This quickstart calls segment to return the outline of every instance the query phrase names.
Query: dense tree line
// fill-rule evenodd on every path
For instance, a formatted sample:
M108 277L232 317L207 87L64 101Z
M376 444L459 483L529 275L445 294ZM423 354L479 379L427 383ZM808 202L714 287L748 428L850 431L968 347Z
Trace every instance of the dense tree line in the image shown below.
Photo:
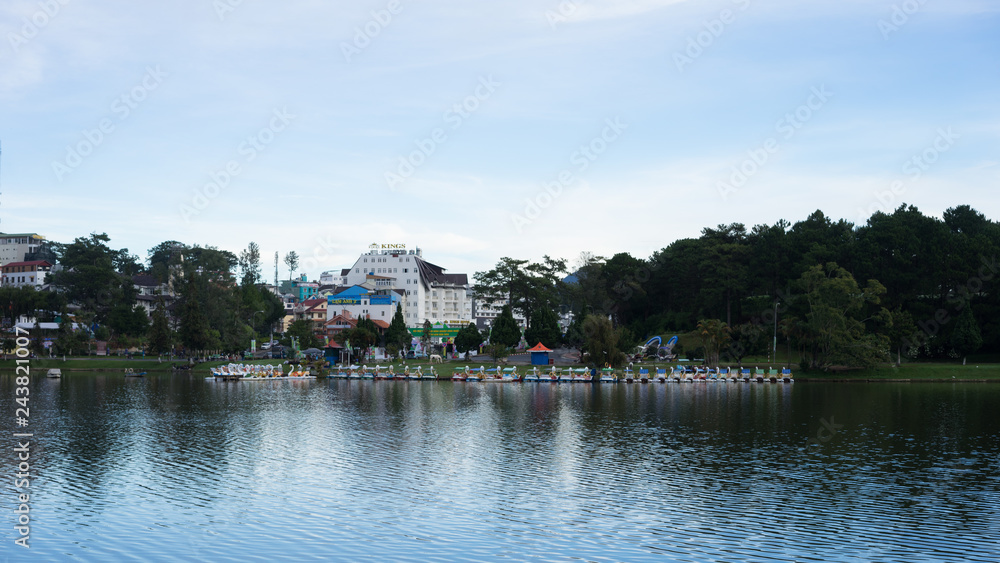
M735 362L748 354L766 353L772 346L775 328L783 345L799 351L812 366L852 365L861 366L905 358L958 358L974 352L1000 353L1000 297L995 289L1000 245L1000 225L967 205L948 209L939 220L905 204L890 213L877 212L862 225L832 220L819 211L794 224L785 221L748 228L741 223L704 228L700 237L674 241L645 260L622 252L608 258L583 253L568 284L554 279L565 270L565 262L546 257L542 265L504 258L493 271L476 273L477 293L504 297L509 294L511 307L528 318L529 326L541 310L573 312L577 321L562 338L573 345L583 346L588 336L583 321L589 314L610 319L617 331L618 350L631 351L639 337L668 334L699 334L698 323L714 319L722 323L705 332L705 351L717 347L719 358ZM609 341L605 326L590 325Z
M506 304L487 338L500 354L523 339L511 313L527 319L527 344L567 345L590 350L598 340L605 347L591 352L609 361L624 361L617 352L631 352L639 341L652 335L689 334L698 338L711 361L739 361L747 355L765 353L776 345L772 336L776 331L784 348L798 351L811 366L866 365L906 358L963 358L971 353L1000 353L1000 296L996 290L1000 225L967 205L948 209L941 218L925 215L913 206L902 206L890 213L877 212L861 225L830 219L819 210L800 221L748 227L739 223L705 228L699 237L674 241L644 260L623 252L607 258L584 253L571 269L565 260L546 257L538 263L504 257L492 270L475 273L477 299ZM159 352L179 345L193 351L239 352L285 314L281 301L261 285L260 247L251 242L238 256L228 251L167 241L149 250L145 264L126 249L113 249L106 234L94 234L50 247L63 269L51 277L56 293L0 288L6 323L28 313L43 322L72 315L97 336L127 344L146 344ZM132 275L148 272L179 297L172 305L160 300L151 320L137 304ZM382 344L398 347L409 337L396 317L387 334L381 336L375 327L360 324L351 335L352 347ZM71 353L85 342L61 330L56 346ZM564 334L556 325L557 313L574 313L574 322ZM462 347L474 348L477 335L464 334ZM285 256L290 276L297 267L297 255Z
M257 334L266 334L268 326L284 317L284 306L274 294L261 287L259 249L254 242L239 256L210 247L190 246L174 241L167 241L150 249L145 263L126 249L113 249L107 234L92 234L69 243L52 243L49 248L60 266L49 279L54 291L37 291L33 288L0 288L0 302L7 305L3 314L4 323L13 324L20 315L36 318L39 322L60 321L60 328L54 338L54 353L73 354L86 352L92 339L109 341L112 348L142 347L157 355L180 347L195 353L207 351L239 352L248 348L250 340ZM168 306L165 295L159 295L151 316L137 301L138 292L132 276L149 273L177 300ZM61 321L74 318L83 330L72 331L69 324Z
M251 339L269 334L268 327L282 319L285 313L283 304L277 296L262 287L259 245L252 242L238 257L230 252L210 247L189 247L175 241L168 241L150 250L149 259L150 268L158 280L169 285L178 296L174 316L178 319L177 342L192 351L218 351L226 353L237 353L249 348Z

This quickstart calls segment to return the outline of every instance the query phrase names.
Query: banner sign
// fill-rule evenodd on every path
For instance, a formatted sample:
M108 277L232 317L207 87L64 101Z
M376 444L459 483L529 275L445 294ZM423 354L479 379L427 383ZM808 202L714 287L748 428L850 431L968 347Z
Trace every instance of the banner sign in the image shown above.
M362 300L358 298L343 298L335 299L331 297L328 300L328 305L362 305Z
M437 327L430 329L429 333L431 338L454 338L460 330L459 328ZM417 327L415 328L409 328L411 335L417 338L422 338L424 329L421 327Z

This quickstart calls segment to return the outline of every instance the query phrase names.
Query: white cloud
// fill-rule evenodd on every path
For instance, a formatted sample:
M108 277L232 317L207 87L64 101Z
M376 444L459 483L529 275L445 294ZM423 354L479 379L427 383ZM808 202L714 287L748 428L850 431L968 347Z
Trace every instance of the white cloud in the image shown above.
M580 0L567 21L552 29L544 12L559 9L560 0L475 4L455 0L409 3L352 63L345 63L339 47L388 2L342 3L293 0L279 4L245 2L221 22L209 2L186 0L159 5L110 0L98 3L74 2L16 57L3 43L0 121L4 127L3 197L4 229L40 232L62 241L101 230L139 254L163 240L174 239L240 251L252 239L269 252L293 250L316 259L317 272L347 266L376 239L422 246L429 260L457 272L486 269L503 255L539 259L543 253L573 259L586 250L606 255L625 250L643 257L680 237L697 236L702 227L737 221L749 224L801 219L817 208L850 220L899 174L904 159L932 139L935 127L954 125L966 139L922 181L907 188L907 201L933 213L967 201L992 217L998 216L987 194L997 179L997 80L991 75L968 76L954 68L989 68L989 54L966 47L988 43L979 14L996 10L995 2L928 2L926 11L949 11L949 20L926 16L906 40L916 42L957 35L964 39L928 46L955 65L940 70L893 44L883 46L874 23L894 2L755 0L732 30L679 76L670 55L732 2ZM49 163L107 112L110 100L133 86L148 64L171 72L169 80L64 184L55 183ZM838 96L729 202L721 201L714 185L757 143L774 134L774 122L824 80ZM264 126L273 108L286 106L300 117L210 207L189 224L180 217L179 205L231 158L244 138ZM631 124L627 135L518 235L510 218L565 166L578 144L589 142L604 119L617 114ZM475 88L479 76L493 73L504 85L393 193L383 177L418 140L443 125L442 112ZM20 0L1 7L0 32L7 33L38 6L33 0ZM870 30L870 44L857 45L853 38ZM825 40L846 37L834 50Z

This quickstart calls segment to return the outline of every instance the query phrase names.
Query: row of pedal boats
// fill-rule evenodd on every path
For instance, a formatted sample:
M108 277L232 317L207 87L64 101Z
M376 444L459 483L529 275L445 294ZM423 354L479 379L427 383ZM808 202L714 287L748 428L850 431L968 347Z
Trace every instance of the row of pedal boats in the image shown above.
M590 383L596 379L604 383L699 382L757 382L761 383L794 382L790 369L783 370L758 368L714 368L687 366L680 366L668 368L645 368L617 370L613 368L603 368L598 375L588 368L565 368L553 367L543 370L533 366L521 372L517 366L501 368L473 367L466 366L454 369L452 381L482 382L546 382L569 383L575 382ZM230 364L210 369L211 376L205 379L244 380L292 380L315 379L308 368L293 365L286 375L283 365L257 364ZM394 366L362 366L353 365L335 368L328 376L337 379L404 380L441 380L432 365L425 372L422 366L401 366L401 371L397 372Z
M316 379L316 376L311 374L310 369L299 366L292 366L291 371L285 374L283 365L259 364L236 364L232 363L214 368L210 368L211 376L205 379L242 380L252 381L257 380L293 380Z
M790 383L794 381L790 369L781 370L757 368L753 371L749 368L709 368L681 366L673 368L646 368L617 370L612 368L603 368L598 375L586 368L553 368L541 370L535 366L519 373L517 366L502 368L488 368L483 366L472 368L466 366L455 369L451 379L455 381L480 382L573 382L590 383L596 379L604 383L697 382L785 382ZM437 380L441 379L432 366L425 372L422 366L413 367L403 366L401 372L396 372L393 366L349 366L333 370L329 377L340 379L367 379Z

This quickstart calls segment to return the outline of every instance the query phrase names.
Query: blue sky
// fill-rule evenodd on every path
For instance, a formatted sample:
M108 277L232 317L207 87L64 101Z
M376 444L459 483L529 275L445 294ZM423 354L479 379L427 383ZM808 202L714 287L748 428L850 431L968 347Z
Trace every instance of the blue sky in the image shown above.
M239 250L256 240L267 260L295 249L309 274L348 266L373 242L420 246L428 259L458 273L487 269L503 256L537 259L546 253L574 261L584 250L601 256L626 251L643 258L679 238L695 237L708 225L802 220L815 209L856 222L906 201L933 215L966 203L998 220L1000 163L1000 3L974 0L839 1L525 0L485 3L449 1L183 0L150 4L119 0L6 0L0 8L0 140L3 144L0 231L37 232L59 242L100 231L139 256L166 239Z

